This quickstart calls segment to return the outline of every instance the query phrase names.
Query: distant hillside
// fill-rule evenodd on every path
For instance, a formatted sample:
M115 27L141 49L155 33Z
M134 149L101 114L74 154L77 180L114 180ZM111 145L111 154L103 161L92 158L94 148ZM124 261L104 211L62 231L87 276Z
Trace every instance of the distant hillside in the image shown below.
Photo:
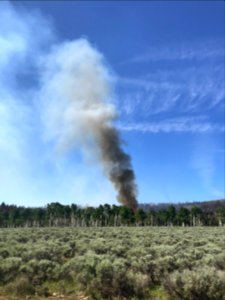
M225 199L218 199L216 200L212 200L201 202L195 202L175 203L169 203L149 204L147 203L139 204L139 207L143 209L145 211L150 211L150 210L154 211L158 211L162 209L166 209L172 205L173 206L177 209L176 210L182 207L186 208L190 211L192 207L197 207L201 209L202 209L203 212L213 212L217 210L218 208L225 207Z

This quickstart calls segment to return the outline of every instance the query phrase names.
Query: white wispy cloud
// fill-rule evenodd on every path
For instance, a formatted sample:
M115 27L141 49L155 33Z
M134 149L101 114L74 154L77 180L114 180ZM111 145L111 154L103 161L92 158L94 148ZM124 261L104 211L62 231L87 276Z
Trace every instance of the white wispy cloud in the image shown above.
M148 116L165 112L169 112L175 110L181 113L188 112L194 112L210 110L216 108L223 103L225 92L223 78L224 68L222 65L218 67L210 66L204 66L192 68L188 67L181 70L160 70L156 72L147 74L141 78L118 78L118 83L119 87L118 92L120 96L118 96L118 104L120 108L125 115L130 115L134 113Z
M203 60L211 58L222 57L224 56L224 41L217 39L204 40L187 42L183 42L164 45L158 46L149 46L148 49L121 63L121 64L134 63L142 63L158 61L163 60Z
M130 123L118 124L118 129L125 131L135 131L145 133L145 132L154 133L160 133L160 132L164 133L179 132L183 133L188 132L194 133L215 132L225 132L225 126L217 124L210 123L205 117L178 117L180 118L167 119L161 120L157 122L139 123L140 122Z
M148 62L158 62L154 65L145 65L144 73L138 77L117 77L117 83L118 83L116 104L119 108L124 121L123 129L150 132L192 132L219 131L223 130L223 116L225 95L224 72L224 42L220 40L204 40L204 41L188 43L168 45L157 47L152 47L144 54L139 54L127 61L127 63ZM203 114L208 117L208 121L199 119L192 122L182 119L183 115L187 115L187 117L194 115L198 116ZM168 116L173 115L180 118L178 124L176 120L168 121ZM215 124L215 113L219 118ZM154 120L157 116L158 122ZM141 124L138 120L142 120Z

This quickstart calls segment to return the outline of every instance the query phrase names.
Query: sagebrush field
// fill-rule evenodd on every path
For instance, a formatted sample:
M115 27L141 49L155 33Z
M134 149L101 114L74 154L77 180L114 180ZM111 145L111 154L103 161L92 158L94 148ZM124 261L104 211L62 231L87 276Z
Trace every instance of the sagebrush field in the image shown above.
M0 295L8 299L14 298L23 299L45 297L50 296L55 298L72 299L144 299L221 300L225 299L225 228L211 227L180 228L174 227L138 227L96 228L90 227L88 228L42 228L0 229Z

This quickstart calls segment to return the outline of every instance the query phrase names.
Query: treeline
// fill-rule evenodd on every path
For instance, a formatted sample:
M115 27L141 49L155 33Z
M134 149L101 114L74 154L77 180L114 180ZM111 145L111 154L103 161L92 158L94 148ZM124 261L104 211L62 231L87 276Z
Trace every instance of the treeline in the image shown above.
M225 199L220 199L214 200L216 199L212 200L211 200L199 202L191 202L175 203L177 204L171 203L160 203L156 204L152 203L142 203L138 206L141 208L145 210L145 211L152 210L159 211L157 210L166 209L171 205L175 206L176 210L179 210L179 208L184 207L190 210L194 207L198 207L199 208L205 212L213 212L220 208L224 207L225 205Z
M49 204L45 207L35 208L27 208L19 206L2 204L0 206L0 227L4 227L8 228L15 227L45 227L60 226L83 227L94 226L92 227L117 226L225 226L225 202L218 208L213 211L206 211L196 206L190 207L189 209L185 207L177 207L171 204L170 206L159 210L151 209L147 211L141 208L134 212L126 206L119 206L113 205L111 206L107 204L96 207L80 207L75 204L69 205L63 205L57 202Z

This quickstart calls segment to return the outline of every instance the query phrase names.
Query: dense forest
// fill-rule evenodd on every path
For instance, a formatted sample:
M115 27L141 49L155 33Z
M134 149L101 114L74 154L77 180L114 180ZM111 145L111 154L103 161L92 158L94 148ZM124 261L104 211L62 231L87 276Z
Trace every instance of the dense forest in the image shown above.
M80 207L75 204L69 205L63 205L57 202L49 204L45 207L33 208L28 208L21 206L7 205L3 202L0 206L0 227L44 227L61 226L84 227L94 226L94 227L117 226L221 226L225 225L225 200L218 200L201 203L168 205L169 204L152 205L142 204L139 209L134 212L129 208L125 206L119 206L113 205L111 206L107 204L96 207Z

